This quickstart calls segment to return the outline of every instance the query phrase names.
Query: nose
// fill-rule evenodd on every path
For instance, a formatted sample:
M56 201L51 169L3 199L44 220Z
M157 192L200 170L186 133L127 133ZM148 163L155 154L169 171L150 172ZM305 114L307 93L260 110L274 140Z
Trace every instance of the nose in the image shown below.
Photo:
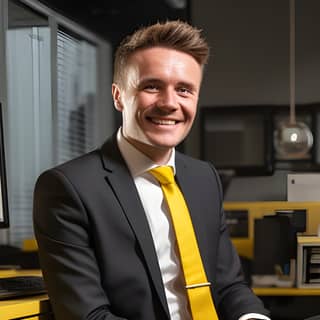
M177 99L175 90L171 88L164 88L166 89L162 90L159 96L159 98L157 106L160 108L169 110L173 110L177 109Z

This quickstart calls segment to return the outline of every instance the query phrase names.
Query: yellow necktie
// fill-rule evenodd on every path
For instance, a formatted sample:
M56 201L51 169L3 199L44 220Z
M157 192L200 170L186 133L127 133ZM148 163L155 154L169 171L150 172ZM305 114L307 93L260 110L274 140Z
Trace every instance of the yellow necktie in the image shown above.
M193 320L217 320L218 318L211 295L210 288L210 284L207 279L203 265L189 212L183 196L179 188L175 182L172 168L167 165L162 167L158 167L149 171L160 183L163 193L169 208L176 236L184 275L189 302Z

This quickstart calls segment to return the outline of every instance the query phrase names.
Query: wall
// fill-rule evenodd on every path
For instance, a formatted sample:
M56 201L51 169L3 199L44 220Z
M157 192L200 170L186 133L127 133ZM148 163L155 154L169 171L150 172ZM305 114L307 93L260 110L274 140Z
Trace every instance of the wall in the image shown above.
M191 4L191 10L193 24L202 29L211 47L211 56L204 78L199 106L216 105L220 106L231 105L269 105L289 104L289 0L262 0L258 1L250 0L237 1L233 0L203 0L199 1L193 0ZM318 21L320 10L320 1L316 0L296 1L296 103L320 102L320 41L318 41L320 34L320 25ZM260 201L267 200L286 200L286 177L287 171L276 171L272 177L242 178L234 178L226 194L226 199L239 201L246 200ZM189 138L186 142L186 152L199 158L199 121L197 120Z

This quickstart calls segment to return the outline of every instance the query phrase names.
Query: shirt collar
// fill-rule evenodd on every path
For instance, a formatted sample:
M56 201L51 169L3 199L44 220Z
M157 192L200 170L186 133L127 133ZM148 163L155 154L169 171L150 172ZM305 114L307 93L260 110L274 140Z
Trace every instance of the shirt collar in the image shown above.
M152 160L137 149L124 138L120 127L117 133L117 140L118 146L123 157L130 171L132 176L135 177L139 176L151 169L160 166L155 163ZM170 158L166 165L172 167L175 175L175 171L176 173L175 164L175 149L173 148Z

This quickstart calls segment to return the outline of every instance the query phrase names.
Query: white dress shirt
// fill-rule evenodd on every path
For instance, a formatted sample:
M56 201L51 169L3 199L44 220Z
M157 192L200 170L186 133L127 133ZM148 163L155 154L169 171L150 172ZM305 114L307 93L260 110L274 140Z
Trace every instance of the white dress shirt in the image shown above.
M148 171L157 166L153 161L138 150L127 141L122 135L121 128L118 132L117 138L119 149L127 164L133 178L146 214L152 236L160 268L171 320L192 320L189 310L187 296L185 292L183 274L177 252L177 248L175 235L171 221L170 213L165 200L160 186L158 182ZM258 319L271 320L263 315L253 314L248 314L241 317L239 320ZM170 159L166 165L171 166L175 172L175 150L173 149Z

